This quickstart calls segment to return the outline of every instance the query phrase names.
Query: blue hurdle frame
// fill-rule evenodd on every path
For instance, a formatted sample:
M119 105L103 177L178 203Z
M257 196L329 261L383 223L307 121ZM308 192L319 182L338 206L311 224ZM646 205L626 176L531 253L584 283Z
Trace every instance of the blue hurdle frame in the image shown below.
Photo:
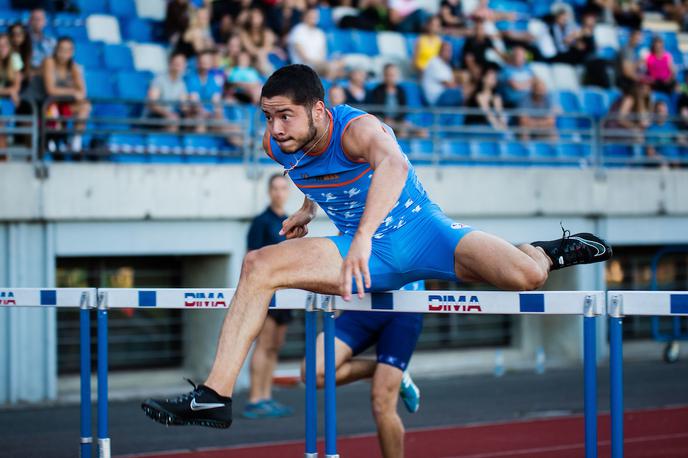
M317 458L317 401L316 378L316 351L317 327L316 294L311 294L308 299L305 314L305 338L306 342L305 355L305 402L306 406L305 425L305 458Z
M81 299L80 307L80 458L91 458L92 454L92 441L91 388L91 370L90 307L88 296L84 294Z
M110 458L111 454L111 448L110 439L108 435L108 312L106 295L98 293L97 322L98 333L97 342L97 352L98 356L97 363L98 415L97 430L98 458Z

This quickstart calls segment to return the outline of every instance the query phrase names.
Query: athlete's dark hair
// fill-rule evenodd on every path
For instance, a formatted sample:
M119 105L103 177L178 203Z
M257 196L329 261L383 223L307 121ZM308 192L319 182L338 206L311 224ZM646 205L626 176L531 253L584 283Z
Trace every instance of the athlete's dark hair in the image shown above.
M319 101L324 102L324 89L319 77L315 71L306 65L298 64L293 64L282 67L273 73L268 79L262 88L261 97L270 98L278 96L288 97L294 104L308 107L309 108Z

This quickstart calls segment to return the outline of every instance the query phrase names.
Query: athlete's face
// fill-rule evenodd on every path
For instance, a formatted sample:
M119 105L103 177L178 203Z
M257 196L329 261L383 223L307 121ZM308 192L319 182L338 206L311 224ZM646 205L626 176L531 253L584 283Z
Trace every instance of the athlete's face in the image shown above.
M326 115L324 103L319 101L310 109L304 106L294 104L290 98L283 96L277 96L270 98L261 98L261 107L266 117L268 132L283 152L289 154L297 152L314 141L317 133L316 123L320 124Z

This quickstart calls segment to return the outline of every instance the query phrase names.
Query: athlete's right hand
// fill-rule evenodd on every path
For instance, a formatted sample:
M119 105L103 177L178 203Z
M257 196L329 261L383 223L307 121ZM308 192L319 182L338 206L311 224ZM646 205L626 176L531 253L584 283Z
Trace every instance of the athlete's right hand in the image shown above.
M282 228L278 234L283 235L288 239L299 238L306 236L308 233L308 228L307 226L313 218L312 212L309 211L302 208L284 221L282 222Z

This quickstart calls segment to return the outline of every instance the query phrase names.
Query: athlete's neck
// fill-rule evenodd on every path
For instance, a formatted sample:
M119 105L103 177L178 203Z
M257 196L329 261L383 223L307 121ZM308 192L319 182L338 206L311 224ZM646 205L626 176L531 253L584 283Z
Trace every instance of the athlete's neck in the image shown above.
M330 140L329 132L331 119L328 111L322 121L316 125L316 131L311 141L308 142L301 150L309 154L322 152L328 145Z

